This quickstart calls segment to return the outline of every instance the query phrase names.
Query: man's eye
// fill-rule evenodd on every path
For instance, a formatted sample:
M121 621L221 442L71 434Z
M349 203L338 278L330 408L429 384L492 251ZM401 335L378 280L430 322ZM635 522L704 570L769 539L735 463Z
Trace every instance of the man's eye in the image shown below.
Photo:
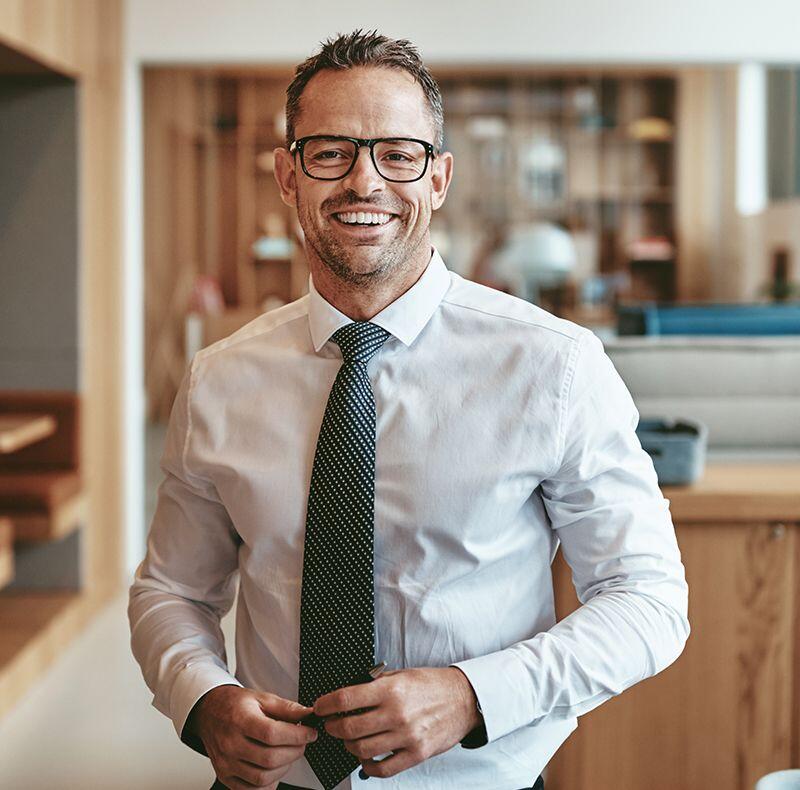
M412 158L405 154L401 152L391 152L383 155L383 159L396 162L405 162L412 161Z
M329 160L334 159L345 156L342 151L330 149L323 151L314 154L314 159L321 160Z

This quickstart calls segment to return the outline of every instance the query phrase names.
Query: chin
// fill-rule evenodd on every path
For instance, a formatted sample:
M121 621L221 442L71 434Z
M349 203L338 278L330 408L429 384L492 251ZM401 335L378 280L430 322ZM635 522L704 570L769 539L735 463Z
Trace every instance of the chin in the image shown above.
M375 282L383 279L389 275L392 269L379 261L370 261L360 265L349 262L344 264L339 264L336 268L332 268L335 274L345 281L352 283Z
M395 260L397 256L393 245L370 246L364 245L351 248L343 248L337 245L333 248L323 249L321 257L331 271L340 276L348 275L353 277L378 275L394 267L391 262Z
M355 272L365 273L382 268L386 265L387 260L394 259L391 247L371 247L366 249L362 248L352 254L348 254L338 257L342 264Z

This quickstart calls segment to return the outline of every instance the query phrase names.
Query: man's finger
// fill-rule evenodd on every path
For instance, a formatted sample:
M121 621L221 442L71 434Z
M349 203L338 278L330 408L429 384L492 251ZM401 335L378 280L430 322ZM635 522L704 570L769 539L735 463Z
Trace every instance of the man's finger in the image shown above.
M360 714L348 715L340 718L336 717L326 720L324 727L330 735L343 740L355 740L388 731L393 729L388 713L380 708L375 708Z
M346 749L361 761L372 759L382 755L386 755L400 749L398 742L398 737L396 733L389 732L385 732L378 735L373 736L356 740L344 740L343 743Z
M305 716L311 713L313 708L304 706L297 702L280 697L276 695L264 692L256 692L255 696L264 712L272 718L287 722L298 722Z
M271 786L278 781L288 771L288 765L281 766L267 769L253 764L246 761L238 760L233 763L231 771L235 777L256 787L261 788Z
M265 746L252 740L245 738L243 742L233 753L237 759L248 762L263 769L271 769L281 766L286 766L303 756L304 746Z
M318 716L325 717L340 713L345 713L362 708L379 706L387 691L387 687L380 679L372 682L345 687L329 693L317 699L313 709Z
M255 715L245 718L241 728L242 733L252 739L268 746L292 746L303 745L317 739L317 732L313 728L277 720L264 716Z
M367 775L373 777L387 778L408 769L419 762L408 750L399 750L389 757L379 761L369 760L362 761L362 768Z

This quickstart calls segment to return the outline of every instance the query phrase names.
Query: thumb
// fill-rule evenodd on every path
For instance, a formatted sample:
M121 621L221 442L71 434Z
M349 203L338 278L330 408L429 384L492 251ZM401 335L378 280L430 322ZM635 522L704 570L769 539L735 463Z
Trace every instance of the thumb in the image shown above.
M291 722L297 722L307 715L313 712L313 708L304 706L297 702L279 697L268 693L260 692L256 695L263 711L271 717L282 721Z

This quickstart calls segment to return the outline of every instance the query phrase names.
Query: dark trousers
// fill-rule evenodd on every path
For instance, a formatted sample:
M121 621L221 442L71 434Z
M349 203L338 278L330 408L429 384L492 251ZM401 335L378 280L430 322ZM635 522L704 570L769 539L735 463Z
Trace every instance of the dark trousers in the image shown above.
M539 776L531 788L524 788L521 790L545 790L543 778ZM305 788L301 788L297 786L291 785L284 783L278 783L278 790L305 790ZM226 790L225 786L217 779L211 789L212 790ZM365 790L368 782L365 782Z

